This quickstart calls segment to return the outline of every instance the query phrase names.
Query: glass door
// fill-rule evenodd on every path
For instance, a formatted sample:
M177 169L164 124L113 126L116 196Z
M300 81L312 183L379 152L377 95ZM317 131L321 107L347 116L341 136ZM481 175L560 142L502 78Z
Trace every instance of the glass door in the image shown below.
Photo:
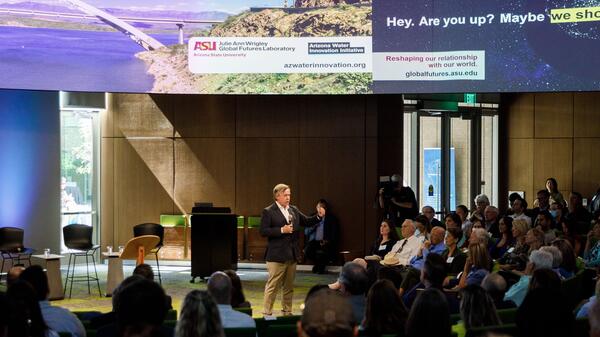
M94 227L95 240L97 243L99 236L97 211L98 207L99 173L99 124L97 111L75 110L61 110L61 228L70 224L82 224ZM61 250L65 251L64 241L61 230Z

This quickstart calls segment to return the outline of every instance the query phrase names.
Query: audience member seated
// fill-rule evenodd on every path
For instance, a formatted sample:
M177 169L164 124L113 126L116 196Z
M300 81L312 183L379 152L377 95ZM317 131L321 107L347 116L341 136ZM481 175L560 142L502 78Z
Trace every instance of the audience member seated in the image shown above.
M47 276L41 266L37 265L33 265L25 269L20 275L20 279L29 283L34 289L44 321L49 328L57 332L68 332L74 337L85 337L86 335L84 327L78 318L72 313L66 309L59 307L50 305L48 300L49 288Z
M523 275L519 279L519 281L512 286L505 294L504 300L514 302L518 306L520 306L524 299L528 291L531 277L536 270L541 269L552 269L552 264L553 258L550 253L538 250L534 250L531 254Z
M486 245L482 243L471 243L469 247L467 258L465 265L458 284L458 288L464 288L469 285L480 285L485 276L488 274L491 268L491 260L489 256L488 250Z
M515 240L515 245L514 249L509 248L503 256L498 261L500 269L505 270L524 270L526 264L529 251L529 247L526 242L526 238L529 227L527 223L523 220L512 220L513 228L512 233Z
M4 335L0 329L0 336L21 337L59 337L58 333L54 330L48 327L42 316L36 293L32 286L27 282L22 280L14 282L7 292L3 309L6 310L6 316L1 318L6 321L4 327Z
M534 289L542 288L549 289L556 291L560 291L561 287L561 282L560 278L557 273L549 269L544 268L542 269L538 269L534 271L530 281L529 286L528 293Z
M495 272L487 275L482 281L481 286L490 296L494 302L496 309L503 309L514 308L515 304L511 301L505 301L504 297L507 290L507 285L506 281L499 273Z
M513 218L506 216L500 219L499 224L499 228L500 240L496 243L491 246L490 251L490 255L492 259L498 259L502 257L508 250L515 247L515 241L512 230L513 226Z
M360 266L368 273L368 266L369 266L366 260L361 258L355 258L352 262L359 265ZM328 285L329 288L333 290L339 290L341 289L341 285L338 276L338 278L335 282ZM374 279L372 283L370 279L369 280L369 285L370 285L376 281ZM367 286L368 290L369 286ZM341 276L341 271L340 274Z
M485 215L484 215L486 207L490 206L490 202L488 197L484 194L480 194L475 197L474 202L476 206L475 210L473 211L471 215L471 219L476 218L480 220L483 220Z
M462 225L461 224L461 229L463 232L468 231L470 231L471 227L470 229L471 224L468 220L469 214L469 209L464 205L458 205L454 213L456 213L460 218Z
M403 224L401 229L404 239L400 240L393 246L391 250L384 258L384 260L389 257L395 257L397 261L396 265L406 266L409 265L411 258L417 255L417 253L421 245L421 241L414 235L416 228L414 222L411 220L405 220Z
M443 227L434 227L431 232L431 239L423 242L416 256L410 259L410 265L404 270L402 283L400 289L400 295L404 294L404 291L410 289L419 282L422 267L426 258L430 253L434 253L440 255L445 251L444 239L445 235L445 231Z
M545 246L540 248L541 251L549 252L553 257L552 267L552 271L554 271L560 280L562 277L559 269L561 264L562 264L562 254L560 250L556 247L552 246Z
M561 228L564 223L565 219L565 213L564 208L562 204L556 202L552 202L550 205L549 211L552 217L555 224L555 229L565 231Z
M224 272L230 279L232 283L231 306L234 308L251 308L251 303L246 300L243 290L242 284L240 278L237 273L233 270L225 270Z
M567 279L575 275L577 270L576 260L576 256L571 245L568 240L562 239L557 239L552 242L552 246L557 247L561 253L562 261L559 267L559 273L563 279Z
M567 205L565 200L558 188L558 185L556 179L552 178L548 178L546 181L546 188L550 195L550 202L556 202L560 204L564 207Z
M578 319L583 318L588 318L588 315L591 310L592 306L596 305L597 300L600 295L600 280L599 278L596 282L594 295L592 296L581 306L577 312L576 318ZM600 314L600 312L597 313Z
M574 329L574 319L573 314L570 310L566 300L560 292L554 290L542 288L538 288L533 290L527 294L522 304L517 311L516 318L516 323L519 336L536 337L557 337L572 336Z
M418 294L422 289L435 288L442 290L446 274L446 270L444 260L442 257L436 254L429 254L426 259L420 276L420 283L416 285L405 293L402 297L403 302L407 308L411 308ZM451 313L457 313L459 308L459 303L454 292L444 292Z
M424 290L416 299L410 311L406 326L405 335L408 337L424 337L422 336L448 337L451 335L450 314L448 304L445 296L439 289L431 287Z
M542 211L537 215L536 224L536 228L540 229L544 233L545 237L544 244L548 245L557 238L554 229L553 220L551 214L547 211Z
M500 212L498 208L493 206L487 206L484 212L484 227L487 232L491 234L491 237L498 238L500 237L499 224L499 218Z
M486 228L478 227L474 227L468 240L469 246L472 244L479 243L483 244L484 246L488 247L489 243L489 237L488 232L484 229Z
M301 319L297 324L297 333L298 337L354 337L358 336L358 328L353 311L346 297L345 297L338 292L327 289L320 289L309 297L306 302ZM208 335L198 335L202 337Z
M584 251L584 258L586 267L590 267L592 268L600 266L600 222L594 225L587 235L587 239Z
M168 310L166 304L165 293L161 286L157 283L140 277L139 279L120 289L116 305L116 332L121 336L141 336L166 337L173 336L174 331L172 327L162 326ZM115 331L105 327L98 330L97 337L116 335Z
M306 241L305 248L305 258L312 261L314 265L312 271L319 274L325 273L327 265L336 259L337 255L337 247L340 235L339 230L340 230L337 218L331 211L329 203L324 198L317 201L316 209L317 213L321 220L315 226L305 228Z
M370 256L371 255L379 256L382 260L386 254L390 252L393 246L397 243L399 239L398 235L396 231L396 227L392 223L392 222L386 219L381 222L380 228L379 235L370 252Z
M457 213L450 213L445 216L445 221L446 229L460 229L462 233L461 237L457 243L458 248L461 249L466 245L468 240L468 236L466 236L467 231L466 233L463 229L462 231L462 221L460 217ZM469 236L470 234L472 229L470 226L468 230Z
M532 225L532 221L530 217L525 214L525 210L527 209L527 203L525 199L519 198L513 201L511 209L512 209L512 213L511 217L515 220L521 219L527 222L528 226L531 227Z
M138 275L150 281L154 281L154 273L152 267L147 264L143 263L138 265L134 268L132 275ZM167 295L165 295L167 307L168 310L172 309L172 300L171 296Z
M368 277L365 269L357 263L349 262L343 266L339 278L340 286L340 291L348 297L353 311L356 322L362 322L365 311L365 295L368 289Z
M428 218L427 217L423 215L418 215L414 220L415 225L416 227L415 236L417 237L422 241L428 240L430 235L431 228L432 228Z
M548 190L544 189L537 191L537 198L534 202L534 207L530 212L530 213L533 218L537 218L537 216L540 212L545 211L550 211L550 194Z
M592 219L592 216L587 209L583 206L582 201L582 195L577 192L573 192L570 194L569 201L568 209L569 213L565 216L567 220L572 220L575 224L575 234L584 234L589 231L590 223Z
M422 209L422 215L424 215L429 221L428 220L430 228L438 226L443 227L444 227L444 223L443 225L439 220L435 218L435 211L433 207L429 206L424 206Z
M392 334L394 335L403 334L408 313L398 293L397 289L390 280L378 280L371 288L368 293L366 305L366 310L364 322L362 325L364 332L362 335L373 337Z
M451 328L459 337L464 337L468 329L480 327L499 325L502 324L497 314L496 308L493 300L486 292L483 288L477 285L470 285L461 290L460 313L461 320Z
M110 325L111 330L116 330L116 308L119 294L119 290L136 281L144 278L139 275L132 275L121 282L113 291L111 301L112 299L112 311L105 313L90 319L89 327L93 329L98 330L102 327Z
M7 273L7 288L11 287L10 286L18 281L21 274L25 269L25 267L21 265L15 265L17 266L12 266Z
M402 275L400 271L396 268L394 267L383 266L378 270L377 279L378 280L388 280L392 282L398 291L400 289L402 282Z
M458 246L458 242L461 241L462 236L462 231L458 228L451 227L453 228L447 228L445 237L444 241L446 249L442 252L441 256L446 262L446 270L449 275L455 276L463 271L466 260L466 256Z
M232 283L230 278L223 272L218 271L211 275L207 283L207 290L217 304L218 310L223 328L255 328L256 324L252 317L244 313L234 310L231 304Z
M180 316L177 322L175 333L175 337L225 337L218 310L217 305L207 291L193 290L187 294L182 304Z

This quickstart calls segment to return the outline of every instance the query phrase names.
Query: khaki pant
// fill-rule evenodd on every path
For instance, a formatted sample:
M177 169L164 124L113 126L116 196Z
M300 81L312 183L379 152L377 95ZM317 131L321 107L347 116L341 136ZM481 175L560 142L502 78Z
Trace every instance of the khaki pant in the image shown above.
M296 261L289 261L284 263L272 262L267 262L267 269L269 276L265 288L263 313L266 315L272 315L272 309L279 289L281 286L283 291L282 300L282 311L284 315L292 313L293 286L296 270Z

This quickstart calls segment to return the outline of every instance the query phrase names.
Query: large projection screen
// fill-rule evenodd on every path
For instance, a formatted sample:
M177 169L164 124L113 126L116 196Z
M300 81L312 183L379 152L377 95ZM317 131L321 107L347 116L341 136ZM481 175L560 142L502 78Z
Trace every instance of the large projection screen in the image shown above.
M106 92L211 94L346 94L556 91L599 90L600 80L600 0L543 1L481 0L202 0L169 1L158 0L0 0L0 88L13 89Z

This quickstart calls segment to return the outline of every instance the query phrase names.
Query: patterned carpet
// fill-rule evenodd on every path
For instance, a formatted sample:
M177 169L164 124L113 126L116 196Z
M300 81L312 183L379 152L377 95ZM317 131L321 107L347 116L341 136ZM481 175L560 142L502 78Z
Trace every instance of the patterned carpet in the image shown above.
M190 283L191 277L189 266L167 266L161 264L162 285L166 292L173 300L173 307L179 311L182 301L189 291L196 289L206 289L206 283L196 279L196 283ZM62 306L72 311L95 311L107 312L112 309L111 298L99 296L97 284L93 284L91 289L92 293L88 294L87 283L74 283L71 299L52 301L52 305ZM241 278L246 298L252 305L253 317L261 317L264 288L267 277L267 270L255 269L239 269L238 273ZM298 271L296 275L293 308L294 314L301 314L300 307L308 290L315 284L326 284L336 281L337 273L318 275L308 272ZM106 289L107 265L98 264L98 271L102 294ZM274 314L279 315L281 308L281 292L275 302ZM125 277L131 275L134 266L124 266ZM78 266L77 273L85 272L85 267ZM5 291L5 284L1 284L0 290ZM66 268L62 272L64 280Z

